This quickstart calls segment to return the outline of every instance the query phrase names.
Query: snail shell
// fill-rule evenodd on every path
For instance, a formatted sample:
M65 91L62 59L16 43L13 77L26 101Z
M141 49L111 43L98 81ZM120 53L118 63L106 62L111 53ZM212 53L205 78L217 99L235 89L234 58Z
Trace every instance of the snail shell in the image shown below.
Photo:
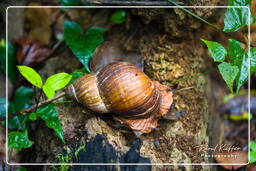
M98 73L92 74L87 74L81 77L68 87L68 94L72 94L72 97L85 106L95 112L100 113L109 113L111 112L116 114L116 119L123 123L124 123L134 130L138 130L144 132L149 132L157 126L155 118L163 114L163 109L160 109L162 106L168 110L172 102L172 95L170 91L169 95L167 100L166 97L162 97L162 92L158 82L157 83L150 80L148 76L135 66L133 64L126 62L116 62L108 65L101 69ZM167 107L165 102L163 106L163 100L168 102Z

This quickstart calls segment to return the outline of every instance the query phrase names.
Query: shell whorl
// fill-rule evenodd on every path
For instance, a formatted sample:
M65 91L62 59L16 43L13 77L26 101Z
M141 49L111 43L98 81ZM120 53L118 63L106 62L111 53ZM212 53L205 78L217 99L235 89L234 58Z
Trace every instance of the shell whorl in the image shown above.
M115 62L117 63L112 63L101 69L98 73L94 74L88 74L80 78L73 84L75 88L77 98L80 103L92 110L99 113L105 113L112 112L118 115L126 118L130 118L134 117L141 118L147 117L154 113L158 111L161 101L161 94L158 89L154 86L153 82L149 79L147 75L145 74L132 64L125 62Z

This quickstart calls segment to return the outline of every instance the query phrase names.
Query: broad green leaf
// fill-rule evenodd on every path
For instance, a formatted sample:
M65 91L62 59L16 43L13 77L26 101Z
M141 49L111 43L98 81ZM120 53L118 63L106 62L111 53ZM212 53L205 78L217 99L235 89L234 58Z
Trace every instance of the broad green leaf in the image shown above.
M120 10L116 11L116 12L112 14L110 19L113 23L118 24L123 24L121 23L125 22L126 18L126 12L123 10Z
M58 112L55 108L53 104L49 104L44 106L43 106L39 108L36 112L37 116L38 117L42 118L45 122L47 126L48 127L53 129L58 137L60 138L63 143L65 143L65 141L63 135L62 126L59 119L58 118Z
M42 88L43 85L41 76L32 68L27 66L17 66L19 71L20 71L20 72L30 83L39 88Z
M21 86L15 92L15 94L13 99L10 103L9 101L8 112L10 114L11 114L16 112L27 108L31 106L33 102L32 101L32 94L33 92L31 88L29 88ZM9 129L16 129L25 130L27 126L28 121L26 116L22 115L19 115L8 119L8 125Z
M86 74L88 74L88 72L83 68L76 70L75 71L71 73L72 77L71 81L70 82L72 83L77 79L82 76Z
M233 39L229 39L228 42L228 55L230 62L236 65L240 65L241 61L242 63L242 58L245 51L244 50L242 47L240 42Z
M73 6L80 5L78 4L82 1L80 0L61 0L58 2L62 5L60 6Z
M228 32L234 32L238 30L241 27L252 24L254 21L254 19L250 11L249 6L250 8L250 0L229 0L228 2L228 6L239 6L242 8L228 8L225 14L224 23L224 27L223 31ZM248 8L243 8L240 6L247 6ZM249 20L250 17L250 22Z
M37 118L37 113L33 113L35 112L29 114L29 119L33 121L35 121Z
M256 153L256 141L251 141L250 143L250 147L251 151L255 151Z
M74 54L84 66L89 73L90 71L89 66L89 62L93 53L97 46L101 44L104 40L103 36L104 30L103 28L97 27L91 27L85 34L83 31L80 27L79 25L74 22L69 21L65 21L64 24L64 38L68 46L72 51Z
M8 135L8 147L10 148L14 148L20 150L24 148L28 148L32 146L34 142L29 140L28 134L26 129L24 132L10 132Z
M256 47L252 47L254 48L250 48L250 66L251 64L250 73L252 74L256 72Z
M209 40L200 39L207 45L208 49L208 50L214 60L214 62L223 62L227 53L226 49L220 44L216 42L212 41L207 41Z
M239 71L238 75L236 79L236 93L238 93L243 84L248 80L249 74L249 62L248 53L245 52L242 57L242 61L239 67Z
M231 91L232 93L233 91L233 83L239 71L238 67L236 66L232 66L231 64L224 62L220 64L219 63L218 68L224 80L228 86Z
M4 40L3 39L0 43L0 69L5 72L6 72L6 44L8 45L8 77L14 85L15 81L16 83L18 71L16 67L17 62L16 57L15 55L16 51L14 47L11 43L6 43L6 41Z
M52 98L55 94L55 91L58 90L59 90L65 87L70 81L72 77L72 75L65 73L60 73L53 75L48 78L43 86L43 90L45 94L46 94L48 98Z
M249 163L256 163L256 151L249 151L250 157L250 159Z

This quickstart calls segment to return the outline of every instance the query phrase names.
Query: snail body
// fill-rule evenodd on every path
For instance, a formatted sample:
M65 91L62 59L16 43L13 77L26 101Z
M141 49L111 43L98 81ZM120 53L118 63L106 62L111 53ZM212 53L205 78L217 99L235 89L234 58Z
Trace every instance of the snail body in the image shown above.
M68 87L68 93L75 99L86 107L95 112L100 113L114 113L114 118L123 123L133 130L140 131L146 133L150 132L157 126L157 122L156 118L167 113L172 103L172 94L167 87L155 81L151 81L148 76L135 66L133 64L126 62L115 62L110 64L109 64L96 73L88 74L81 77Z

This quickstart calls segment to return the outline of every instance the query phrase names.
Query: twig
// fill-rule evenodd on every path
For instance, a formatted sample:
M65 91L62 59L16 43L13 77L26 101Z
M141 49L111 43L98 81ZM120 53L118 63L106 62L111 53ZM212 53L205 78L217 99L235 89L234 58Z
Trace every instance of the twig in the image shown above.
M134 6L132 5L137 6L166 6L171 5L168 2L164 1L132 1L116 0L86 0L82 1L85 2L98 5L113 5L130 6ZM176 3L180 4L184 4L181 2L176 2Z
M177 92L178 92L191 89L194 89L194 87L187 87L185 88L180 89L176 90L174 90L172 91L176 93Z
M63 92L58 95L50 99L48 99L37 104L35 104L28 108L17 112L12 114L9 114L8 117L10 118L18 115L21 114L25 115L25 114L33 112L37 107L40 107L50 103L66 95L66 94L67 93ZM1 121L5 120L5 117L1 118L0 117L0 121Z

